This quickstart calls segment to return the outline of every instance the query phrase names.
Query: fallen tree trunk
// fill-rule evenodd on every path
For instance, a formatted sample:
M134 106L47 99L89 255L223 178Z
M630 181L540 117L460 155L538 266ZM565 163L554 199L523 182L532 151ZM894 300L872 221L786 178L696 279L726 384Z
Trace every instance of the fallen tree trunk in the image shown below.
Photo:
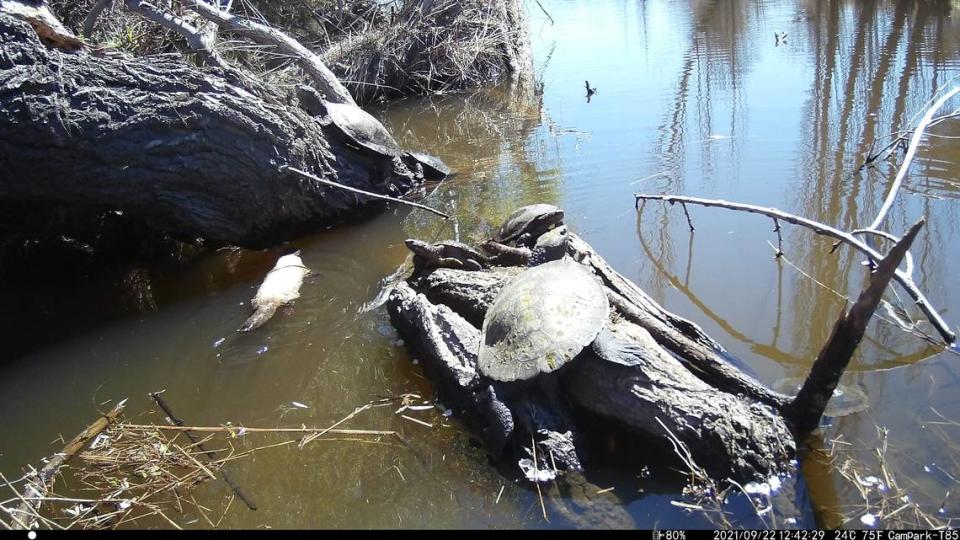
M539 378L555 376L562 395L570 397L575 408L610 418L635 437L653 444L669 454L673 436L687 447L697 463L716 477L753 478L772 474L785 468L795 453L795 442L785 419L762 401L786 404L787 398L769 391L725 363L720 349L694 325L662 310L615 272L584 242L572 235L567 252L589 268L598 269L609 294L620 297L620 305L614 304L608 329L620 340L635 346L628 366L603 360L588 346L566 369ZM589 456L584 456L583 431L574 412L549 399L534 385L520 392L483 377L476 365L481 333L478 328L499 289L518 269L500 268L485 272L437 269L421 278L397 285L387 303L392 322L436 385L441 398L485 438L487 448L494 456L508 460L550 455L560 468L577 470ZM695 375L688 361L679 361L659 340L699 357L693 362L707 368ZM623 316L624 311L643 315ZM642 323L653 328L657 338Z
M377 193L402 195L422 181L398 159L387 158L346 145L306 112L262 84L221 68L196 69L174 54L140 59L121 54L82 50L72 53L44 47L28 24L10 16L0 15L0 161L4 169L0 185L0 198L10 201L101 212L115 210L134 216L157 229L182 238L203 238L213 243L259 247L341 218L361 205L364 197L304 179L284 167L294 167L331 181Z

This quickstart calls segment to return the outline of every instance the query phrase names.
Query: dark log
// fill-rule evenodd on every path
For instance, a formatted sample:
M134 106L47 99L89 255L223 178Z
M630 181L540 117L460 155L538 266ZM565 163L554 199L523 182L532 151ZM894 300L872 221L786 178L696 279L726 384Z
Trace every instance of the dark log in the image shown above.
M747 397L725 392L716 387L748 379L712 376L725 370L694 374L664 348L641 325L615 315L608 327L632 352L631 366L602 360L588 347L565 369L557 372L562 396L569 396L580 408L611 418L635 436L659 446L666 453L671 446L664 425L686 445L698 464L718 477L755 478L783 469L795 452L793 436L783 418L772 408ZM467 321L481 321L493 297L510 274L500 271L470 271L439 269L409 284L401 283L392 293L388 302L391 318L406 343L412 347L445 401L457 399L458 412L467 416L475 429L482 429L492 453L516 457L535 433L539 453L552 450L544 444L546 433L569 433L568 439L574 446L569 455L583 458L576 423L560 402L544 396L540 389L546 376L536 377L537 383L521 388L487 380L475 369L480 337L478 329ZM710 341L694 326L670 325L661 308L652 313L611 290L632 313L643 313L642 321L659 321L653 326L675 342L702 353ZM589 268L610 268L587 244L571 235L575 251ZM631 294L625 279L620 289ZM608 274L607 279L623 279L617 274ZM713 361L723 362L717 351Z
M83 49L73 53L43 47L31 27L20 20L0 14L0 197L7 202L90 209L91 214L115 209L144 221L155 228L182 238L204 238L212 243L262 247L289 236L343 219L361 206L365 197L315 183L282 168L289 165L319 177L367 191L398 196L421 182L399 159L389 159L347 146L324 130L305 110L283 104L284 96L231 70L195 68L176 55L162 55L141 59L118 53L99 53Z
M676 354L688 369L710 384L724 391L743 395L774 407L779 411L789 403L789 398L767 388L731 364L728 354L719 344L708 336L694 323L665 310L642 290L613 269L581 239L573 233L569 233L568 252L570 256L593 269L606 285L611 305L627 319L648 331L657 343Z

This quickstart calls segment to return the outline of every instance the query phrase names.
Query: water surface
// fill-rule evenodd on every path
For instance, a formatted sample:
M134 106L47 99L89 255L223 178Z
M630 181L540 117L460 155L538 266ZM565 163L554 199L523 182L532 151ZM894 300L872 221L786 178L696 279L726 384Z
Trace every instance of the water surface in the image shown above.
M960 73L957 24L949 2L825 1L542 1L553 23L532 3L529 23L540 92L494 88L463 95L403 100L378 112L403 145L435 153L459 172L426 200L457 215L455 225L431 215L400 209L294 241L312 272L295 306L249 336L233 332L249 314L249 300L280 252L217 251L183 267L137 269L122 276L46 286L30 283L0 293L4 341L11 353L0 365L0 404L6 419L0 431L0 470L11 476L59 448L55 435L71 436L87 423L103 400L129 397L133 416L154 409L145 393L161 389L176 411L194 425L329 425L374 398L412 393L432 401L431 386L398 341L382 308L372 309L383 279L406 261L405 237L484 239L517 205L550 202L565 208L568 224L620 271L673 311L698 323L766 384L805 375L842 306L864 283L861 261L807 231L784 227L785 261L773 259L773 223L758 216L691 207L693 235L680 209L651 202L636 212L632 193L673 193L773 206L850 230L871 222L897 169L898 157L861 170L866 153L915 120L935 93ZM455 419L442 416L441 408L415 413L432 428L400 418L390 406L360 413L346 427L398 430L412 446L335 441L270 450L233 465L231 471L260 504L256 513L233 507L223 524L232 527L561 527L574 525L556 513L544 522L535 491L514 481L513 472L494 469ZM881 442L877 427L887 428L886 465L914 500L943 519L956 513L957 427L927 423L959 417L957 355L901 329L888 313L879 313L843 380L869 397L869 409L832 420L821 435L825 448L840 440L869 463ZM959 157L958 124L944 123L921 149L886 226L899 233L922 215L928 220L914 247L918 283L954 329L960 317ZM595 481L611 486L640 528L707 525L671 503L680 490L614 464ZM863 526L837 517L864 502L835 469L812 467L796 516L800 525ZM208 484L200 493L214 505L228 495L222 485ZM583 80L599 89L588 103ZM916 329L935 336L928 324ZM913 308L905 316L922 319Z

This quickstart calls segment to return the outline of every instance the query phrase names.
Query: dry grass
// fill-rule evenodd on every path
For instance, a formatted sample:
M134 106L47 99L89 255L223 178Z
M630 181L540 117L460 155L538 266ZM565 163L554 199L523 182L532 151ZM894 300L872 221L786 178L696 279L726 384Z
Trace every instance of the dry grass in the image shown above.
M139 528L151 525L180 529L185 523L199 523L200 527L217 528L233 505L234 495L215 508L204 506L191 493L204 482L223 480L225 465L264 450L294 445L301 449L316 440L384 444L383 439L391 439L409 448L408 443L394 431L352 429L336 429L337 426L374 407L390 406L400 398L390 398L368 403L326 428L249 428L228 425L191 427L139 424L123 421L112 424L93 440L85 450L79 453L67 470L61 470L64 479L55 483L56 490L38 497L29 486L35 470L18 479L10 480L0 474L0 488L6 489L6 496L0 495L0 529L29 528L58 529L96 529ZM255 445L255 438L267 434L286 438L281 441ZM185 434L188 429L194 434L193 441ZM24 505L25 498L29 498L32 505ZM242 440L242 448L235 446Z
M267 23L289 34L320 55L358 101L364 103L412 95L448 92L491 83L516 70L526 69L526 31L525 22L510 7L523 5L515 0L399 0L387 3L370 0L302 0L279 2L260 0L235 0L232 9L234 14ZM99 18L91 41L101 46L115 48L142 55L189 50L182 38L126 10L121 0L116 0ZM225 57L281 87L302 82L306 79L291 59L268 48L252 44L241 36L220 33L216 47ZM78 31L95 0L51 0L53 9L68 27ZM177 0L156 3L190 19Z
M838 499L842 502L838 507L844 527L863 528L873 522L875 528L890 529L932 529L939 530L955 527L956 518L949 516L945 507L950 495L949 487L942 500L934 500L929 497L929 488L922 487L912 478L903 474L898 466L891 463L887 429L877 426L877 445L871 448L863 448L839 439L830 440L827 456L831 468L841 480L839 488ZM938 432L939 443L946 448L956 448L956 444L946 432ZM953 469L952 473L942 469L943 474L957 482L960 467L955 460L946 467ZM900 456L897 460L898 465L910 456Z

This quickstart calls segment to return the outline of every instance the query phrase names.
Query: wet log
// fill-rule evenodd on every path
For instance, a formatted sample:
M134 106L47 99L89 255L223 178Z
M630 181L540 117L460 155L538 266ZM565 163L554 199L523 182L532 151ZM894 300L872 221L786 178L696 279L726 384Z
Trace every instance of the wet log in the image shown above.
M612 419L628 433L670 453L670 434L685 444L698 464L717 477L753 478L781 471L795 454L795 441L783 417L755 396L770 402L786 400L759 385L728 364L724 369L722 351L694 325L665 311L613 270L586 243L572 235L568 253L601 276L610 294L619 298L607 327L620 341L631 345L628 366L601 359L589 346L566 368L534 379L539 382L519 390L484 378L475 367L480 340L479 323L510 272L438 269L412 282L399 284L391 294L387 305L393 323L436 385L443 401L456 404L455 408L473 428L481 431L492 454L506 460L539 452L542 456L559 451L565 444L564 464L575 470L584 457L576 415L565 409L565 401L546 398L540 387L554 385L577 408ZM678 360L660 341L699 358L693 362ZM699 362L707 369L691 370ZM527 448L533 437L537 448ZM719 387L735 388L734 394Z
M260 247L348 216L363 204L366 197L310 181L284 167L296 168L331 181L367 191L397 196L405 193L423 181L400 161L351 147L284 96L234 71L211 67L199 69L186 63L179 55L159 55L146 58L83 49L73 52L44 47L31 27L20 19L0 14L0 193L2 200L51 208L88 209L91 214L118 210L179 238L203 238L212 243Z

